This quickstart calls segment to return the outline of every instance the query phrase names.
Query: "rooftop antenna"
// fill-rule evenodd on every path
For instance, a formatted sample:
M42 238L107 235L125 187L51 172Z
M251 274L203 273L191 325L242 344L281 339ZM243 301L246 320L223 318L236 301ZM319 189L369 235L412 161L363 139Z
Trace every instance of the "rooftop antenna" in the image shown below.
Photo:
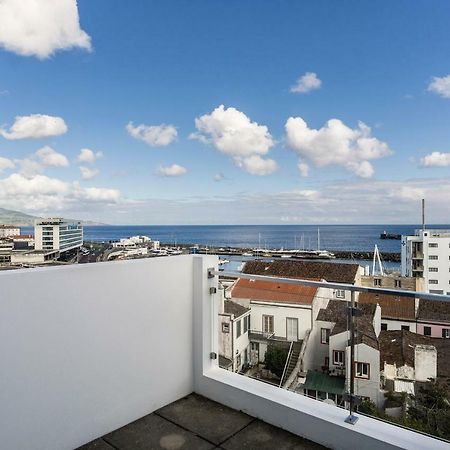
M422 199L422 231L425 231L425 199Z
M377 244L375 244L372 269L372 274L373 276L378 274L379 275L383 276L384 275L384 271L379 251ZM376 268L376 264L378 261L378 266L379 270L377 273Z

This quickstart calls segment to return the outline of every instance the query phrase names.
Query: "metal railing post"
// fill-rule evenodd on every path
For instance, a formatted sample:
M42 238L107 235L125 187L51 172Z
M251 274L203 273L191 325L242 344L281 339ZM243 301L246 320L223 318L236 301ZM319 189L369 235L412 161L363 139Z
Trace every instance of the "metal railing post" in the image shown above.
M359 418L354 416L355 400L355 337L355 292L351 290L351 299L349 311L349 326L350 336L349 340L350 352L350 376L349 409L349 415L344 422L351 424L355 424Z

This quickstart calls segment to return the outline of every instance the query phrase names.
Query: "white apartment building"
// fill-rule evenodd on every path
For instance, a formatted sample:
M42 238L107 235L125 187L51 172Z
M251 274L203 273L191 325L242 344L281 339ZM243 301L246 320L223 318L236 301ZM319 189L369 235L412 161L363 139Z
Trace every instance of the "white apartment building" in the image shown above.
M402 276L411 277L423 277L424 281L423 288L425 292L450 295L450 230L425 229L427 230L416 230L415 236L402 236L401 268Z
M81 222L67 222L60 218L47 218L49 219L37 220L35 223L35 250L57 250L61 253L77 248L81 247L83 243L83 227Z
M14 236L20 235L20 227L13 225L0 225L0 238L6 238Z

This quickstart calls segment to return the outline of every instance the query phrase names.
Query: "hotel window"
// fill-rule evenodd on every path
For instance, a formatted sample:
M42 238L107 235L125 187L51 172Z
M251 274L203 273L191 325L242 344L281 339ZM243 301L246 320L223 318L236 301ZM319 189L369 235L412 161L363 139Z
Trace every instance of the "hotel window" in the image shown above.
M401 330L408 331L410 331L410 326L406 325L402 325L401 328Z
M427 336L431 336L431 327L427 326L424 326L424 335Z
M447 328L443 328L442 331L442 337L445 338L450 338L450 329Z
M274 331L274 316L270 315L264 315L262 316L263 324L263 332L266 333L273 333Z
M438 260L438 255L429 255L429 260Z
M428 244L429 248L436 248L438 247L438 243L430 243Z
M335 292L336 298L340 298L341 299L345 298L345 290L339 289L338 288Z
M388 330L388 326L387 323L381 323L381 330L386 331Z
M229 333L230 328L230 324L228 323L222 323L222 332L225 333Z
M429 267L429 272L438 272L438 268L436 267Z
M323 344L327 344L329 343L330 329L326 328L322 328L321 331L321 343Z
M430 279L429 282L429 284L438 284L438 280L432 279Z
M241 320L238 320L236 323L236 337L238 338L241 334Z
M367 378L367 380L370 376L370 365L369 363L359 362L355 362L355 376L359 378Z
M341 351L333 350L333 364L341 366L344 365L345 358L345 354L344 351Z

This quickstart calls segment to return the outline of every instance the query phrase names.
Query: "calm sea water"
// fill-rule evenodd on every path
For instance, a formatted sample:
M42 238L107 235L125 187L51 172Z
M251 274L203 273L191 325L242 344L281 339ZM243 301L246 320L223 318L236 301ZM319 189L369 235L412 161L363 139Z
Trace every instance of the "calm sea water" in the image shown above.
M191 226L84 226L85 239L98 242L114 240L135 235L146 235L167 244L195 244L213 246L254 247L258 246L270 248L294 248L317 249L317 226L307 225L229 225L211 226L207 225ZM382 240L378 237L383 231L399 234L413 234L418 225L320 225L320 248L330 250L371 251L377 243L381 252L400 252L400 240ZM430 225L429 228L450 228L450 225ZM32 231L31 227L28 232Z

